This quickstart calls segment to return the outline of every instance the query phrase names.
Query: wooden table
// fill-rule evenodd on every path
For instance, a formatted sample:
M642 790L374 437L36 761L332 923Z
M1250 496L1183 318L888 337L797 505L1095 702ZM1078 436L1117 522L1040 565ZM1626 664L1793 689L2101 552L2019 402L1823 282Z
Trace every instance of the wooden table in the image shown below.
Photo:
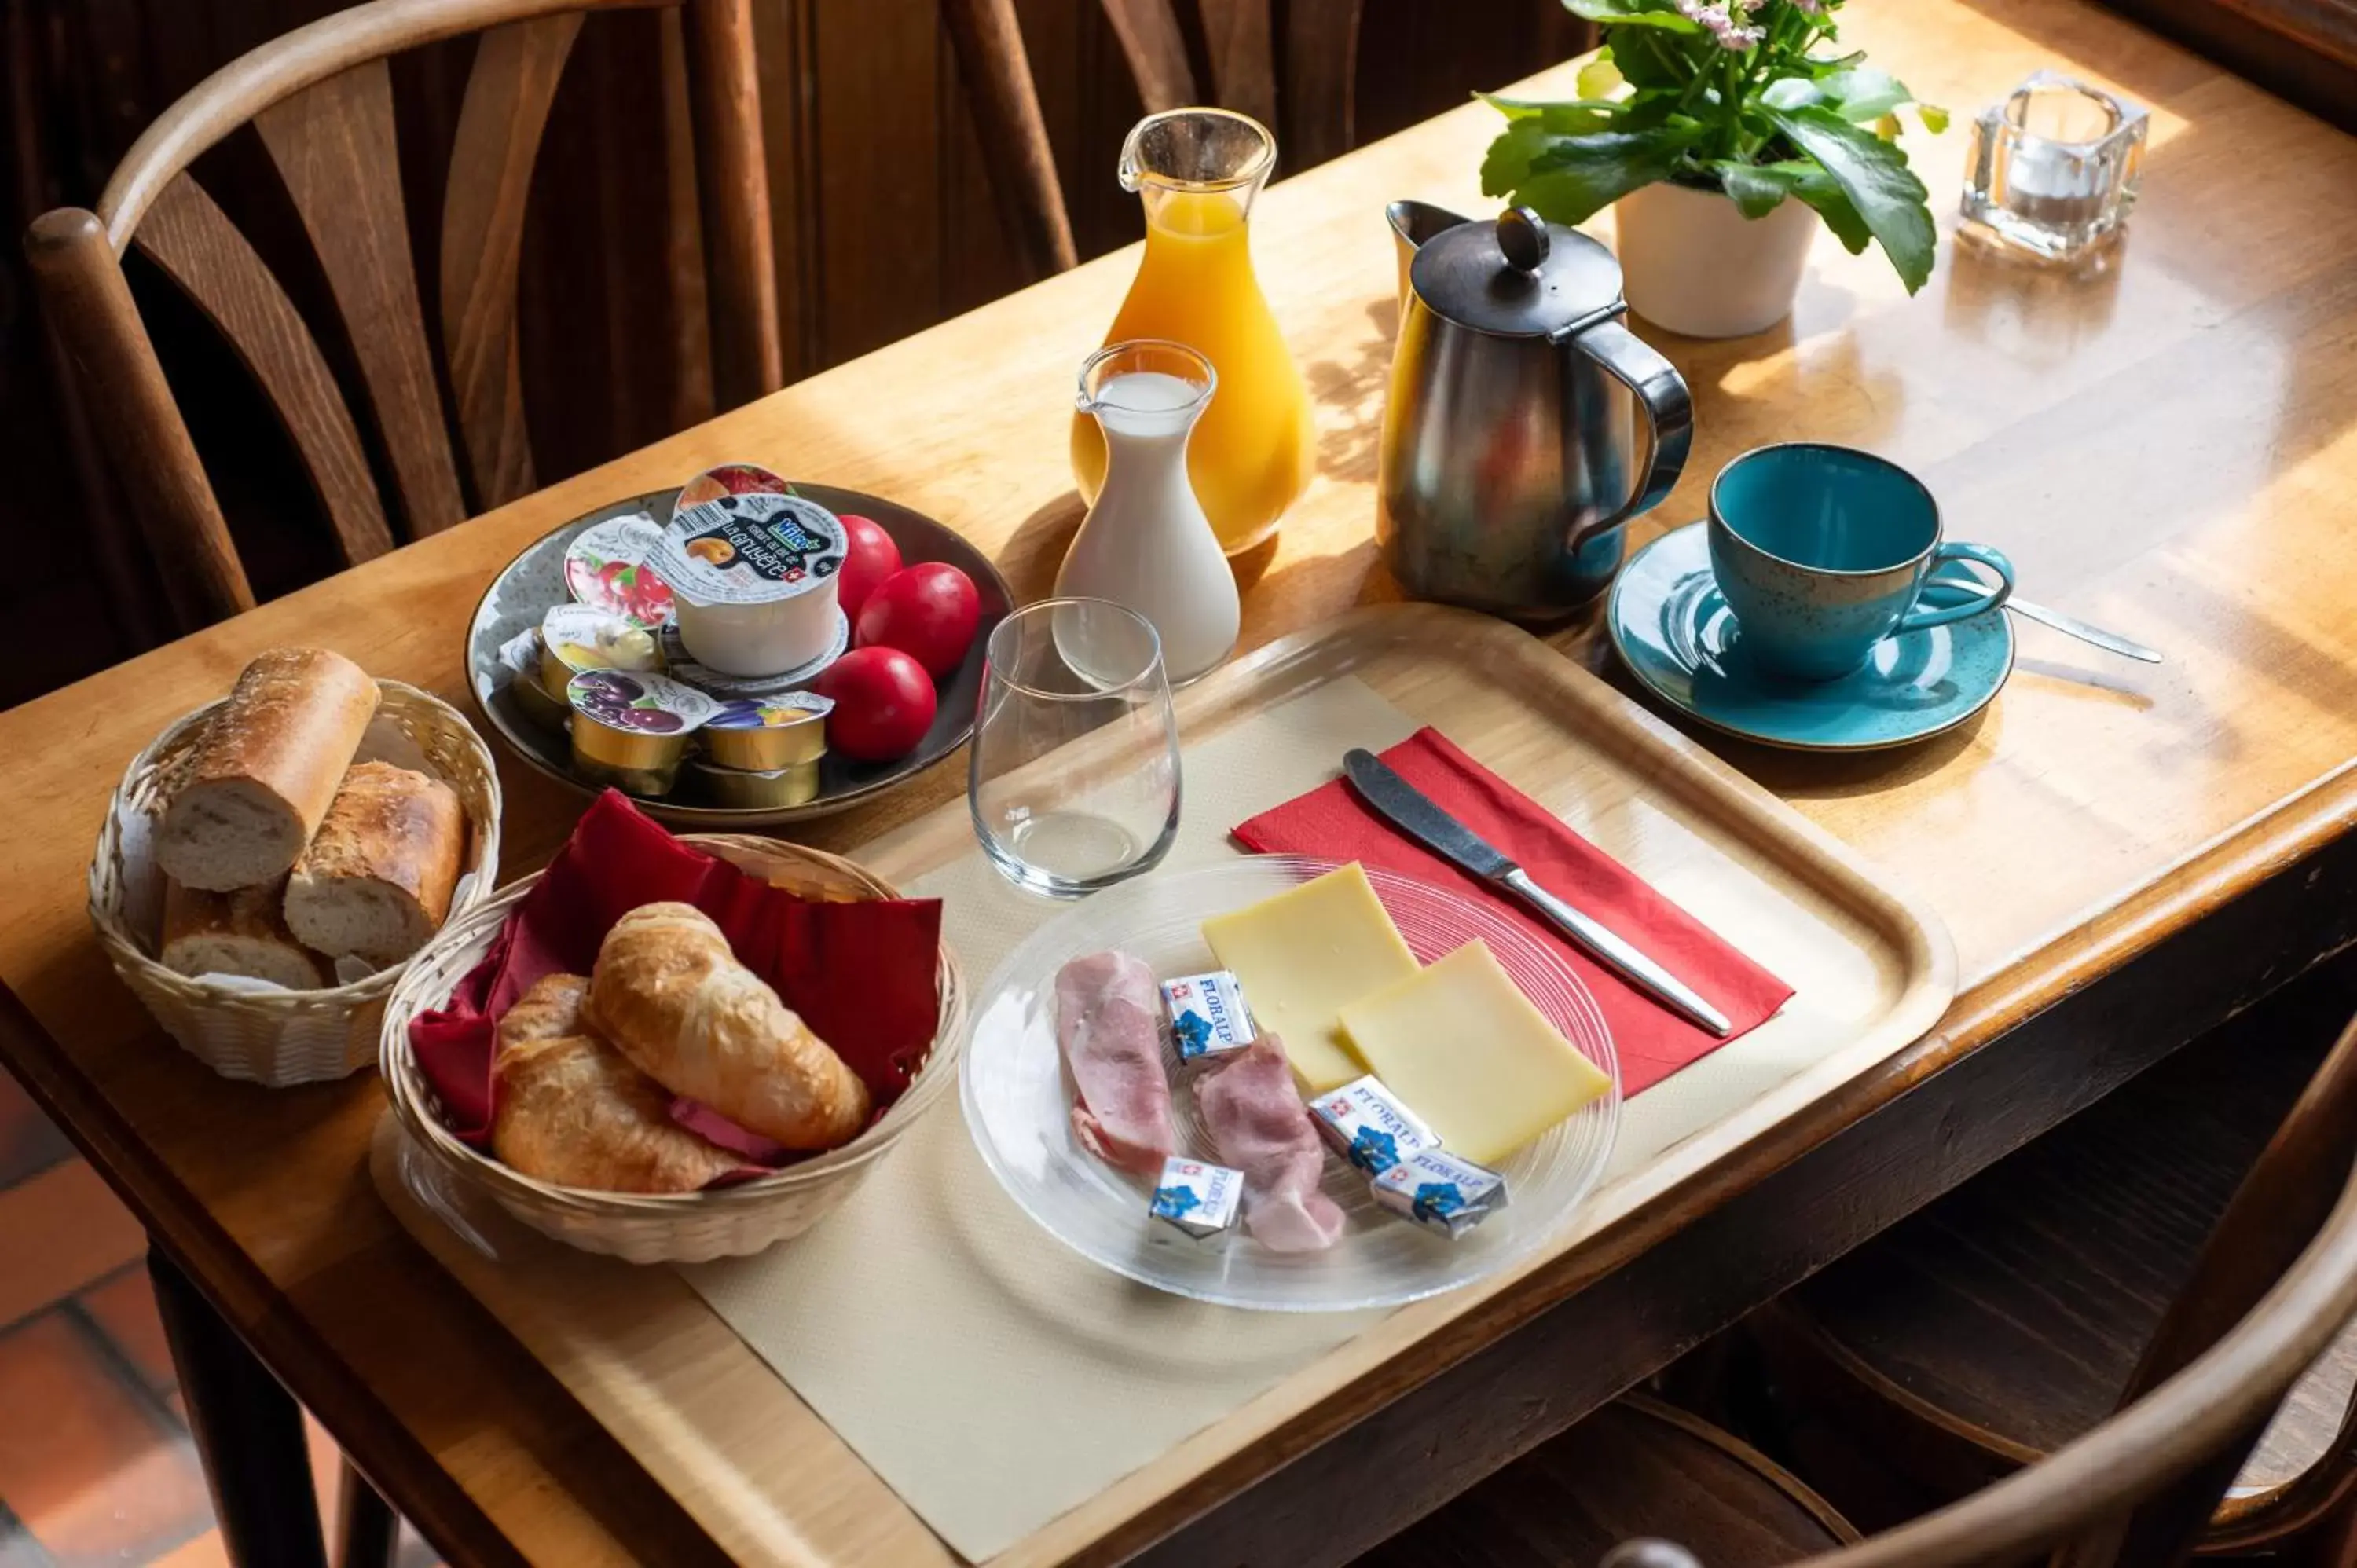
M1910 301L1883 263L1821 242L1794 320L1754 340L1662 344L1695 387L1700 433L1685 481L1641 537L1696 516L1709 475L1742 448L1794 435L1865 444L1917 467L1939 492L1953 532L2005 547L2032 595L2168 650L2158 670L2120 663L2031 626L2005 697L1968 730L1901 754L1835 761L1727 746L1725 755L1926 895L1954 932L1967 988L1932 1036L1755 1147L1425 1344L1312 1405L1176 1497L1145 1472L1052 1526L1056 1551L1104 1559L1151 1546L1172 1560L1332 1560L1437 1502L1846 1248L2112 1087L2225 1013L2356 934L2357 490L2357 144L2110 16L2059 0L1913 0L1853 7L1845 34L1961 120L2040 65L2060 64L2155 106L2142 204L2117 268L2075 282L1944 251L1932 284ZM464 703L459 628L488 576L530 538L590 507L731 457L896 496L983 541L1025 595L1042 592L1079 515L1062 456L1071 377L1135 265L1127 253L1105 259L0 717L10 811L0 973L58 1040L16 1046L10 1060L207 1294L432 1541L459 1561L704 1562L718 1553L567 1396L400 1233L367 1187L364 1151L382 1101L373 1079L275 1095L217 1080L168 1046L106 970L82 916L82 871L110 789L126 758L166 720L220 693L258 648L317 641ZM1472 105L1273 189L1258 215L1260 268L1320 402L1321 471L1246 595L1252 643L1395 593L1374 558L1370 487L1395 304L1383 202L1411 194L1475 210L1474 173L1495 117ZM507 769L510 873L545 858L580 803L519 766ZM955 794L963 773L945 767L883 806L814 826L812 841L843 848ZM1963 132L1909 144L1945 209L1964 153ZM1556 639L1570 657L1606 663L1584 623ZM1371 1489L1366 1466L1415 1451Z

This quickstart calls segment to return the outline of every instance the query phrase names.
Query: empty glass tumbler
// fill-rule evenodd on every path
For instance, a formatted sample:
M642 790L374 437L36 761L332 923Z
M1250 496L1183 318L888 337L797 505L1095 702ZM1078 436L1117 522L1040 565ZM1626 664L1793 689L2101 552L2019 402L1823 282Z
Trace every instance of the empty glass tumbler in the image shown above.
M1105 600L1071 597L1044 600L1008 616L990 634L969 768L969 803L977 841L994 865L1016 886L1051 897L1082 897L1148 870L1167 854L1179 821L1181 778L1176 719L1158 638L1151 622L1134 611Z

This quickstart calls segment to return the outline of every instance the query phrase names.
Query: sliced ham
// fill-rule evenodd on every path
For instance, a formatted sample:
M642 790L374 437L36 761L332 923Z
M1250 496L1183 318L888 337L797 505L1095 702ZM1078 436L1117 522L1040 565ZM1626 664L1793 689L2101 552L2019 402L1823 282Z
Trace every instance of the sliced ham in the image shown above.
M1151 1178L1159 1176L1164 1161L1178 1151L1158 1034L1157 982L1151 969L1139 960L1116 950L1085 956L1066 963L1055 981L1059 1043L1080 1094L1071 1112L1076 1138L1093 1155L1118 1167Z
M1326 1152L1297 1090L1289 1059L1276 1038L1265 1036L1198 1083L1195 1091L1199 1107L1223 1163L1243 1172L1245 1185L1243 1210L1246 1230L1262 1244L1279 1252L1312 1251L1332 1246L1344 1226L1343 1212L1319 1190Z

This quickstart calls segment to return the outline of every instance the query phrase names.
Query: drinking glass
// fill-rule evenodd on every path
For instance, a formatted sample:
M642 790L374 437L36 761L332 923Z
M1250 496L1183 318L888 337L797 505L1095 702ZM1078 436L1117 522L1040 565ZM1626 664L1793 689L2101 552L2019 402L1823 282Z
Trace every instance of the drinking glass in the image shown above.
M1047 599L1009 615L990 634L969 768L969 804L978 842L996 867L1018 887L1051 897L1078 898L1148 870L1167 854L1180 816L1180 767L1176 721L1158 636L1148 619L1107 599L1066 597Z

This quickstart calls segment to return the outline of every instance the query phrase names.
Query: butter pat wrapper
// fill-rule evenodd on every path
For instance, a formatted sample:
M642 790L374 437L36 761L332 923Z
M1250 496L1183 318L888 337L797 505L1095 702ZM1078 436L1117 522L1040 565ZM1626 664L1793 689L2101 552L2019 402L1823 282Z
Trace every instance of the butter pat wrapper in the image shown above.
M1182 1064L1191 1064L1242 1050L1256 1038L1250 1015L1235 976L1228 971L1210 972L1162 982L1159 987L1170 1019L1174 1042Z
M1412 1152L1373 1179L1371 1192L1379 1205L1417 1223L1456 1238L1507 1205L1506 1185L1501 1175L1435 1148Z
M1152 1199L1149 1213L1196 1240L1208 1239L1232 1228L1237 1219L1243 1188L1243 1176L1234 1169L1178 1156L1167 1158Z
M1418 1150L1439 1148L1441 1141L1372 1074L1307 1101L1314 1122L1327 1143L1351 1163L1372 1176L1379 1176Z

